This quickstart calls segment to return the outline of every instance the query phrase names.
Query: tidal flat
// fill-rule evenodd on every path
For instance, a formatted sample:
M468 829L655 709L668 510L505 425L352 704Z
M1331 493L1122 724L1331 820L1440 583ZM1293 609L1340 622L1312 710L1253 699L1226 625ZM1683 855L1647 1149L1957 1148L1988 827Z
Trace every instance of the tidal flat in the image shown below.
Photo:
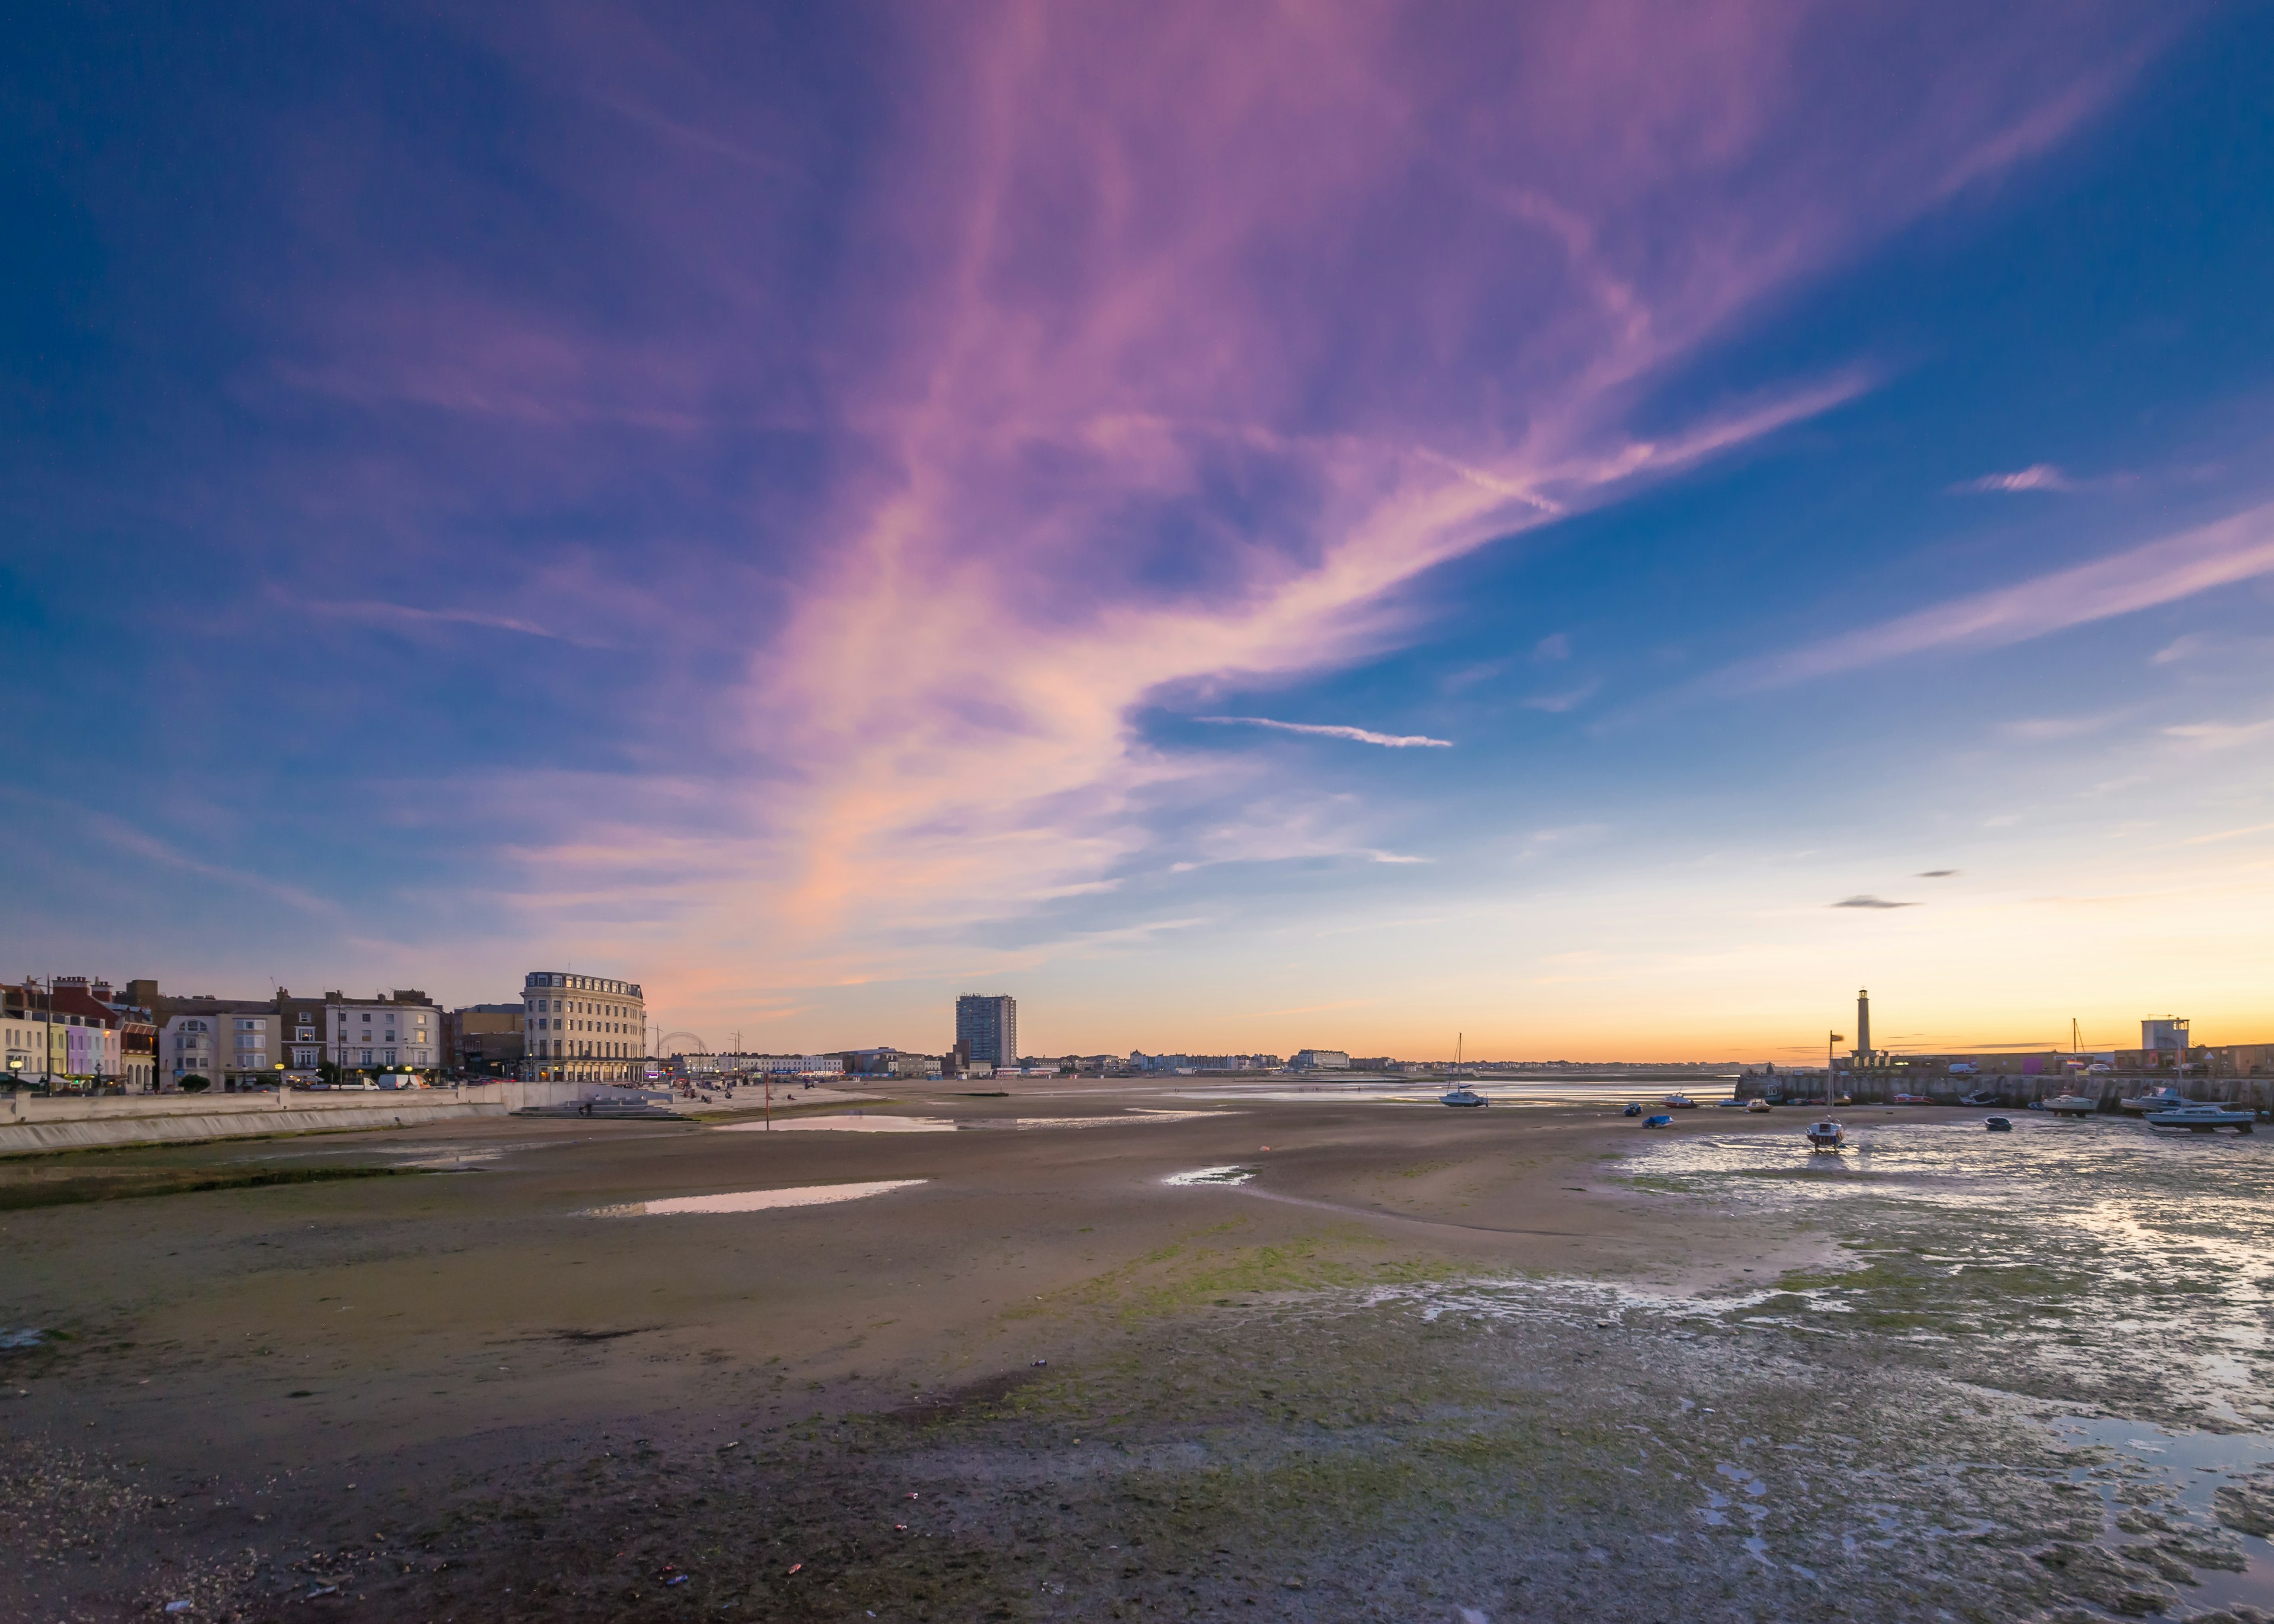
M1924 1620L2264 1619L2274 1593L2274 1387L2268 1380L2274 1138L2163 1140L2135 1123L2038 1124L1990 1137L1975 1112L1858 1110L1845 1156L1811 1156L1797 1113L1683 1112L1672 1132L1642 1133L1606 1091L1457 1112L1394 1099L1060 1085L987 1100L915 1089L862 1109L977 1127L1078 1120L1088 1132L769 1132L690 1123L497 1120L374 1134L117 1153L123 1181L217 1181L176 1195L9 1209L6 1190L57 1177L31 1158L0 1165L0 1616L31 1619L782 1619ZM878 1185L858 1199L752 1207L716 1197Z

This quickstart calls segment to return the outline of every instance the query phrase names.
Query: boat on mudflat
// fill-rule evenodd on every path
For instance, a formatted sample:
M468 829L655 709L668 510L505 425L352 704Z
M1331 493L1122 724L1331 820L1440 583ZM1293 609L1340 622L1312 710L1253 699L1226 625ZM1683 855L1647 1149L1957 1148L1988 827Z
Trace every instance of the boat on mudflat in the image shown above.
M1447 1106L1460 1107L1484 1107L1491 1104L1488 1099L1477 1094L1465 1083L1440 1097L1440 1103Z
M2062 1095L2042 1101L2042 1109L2055 1115L2079 1119L2094 1114L2100 1109L2097 1099L2065 1092Z
M2198 1103L2184 1097L2179 1088L2169 1085L2119 1101L2118 1105L2121 1110L2143 1114L2182 1109Z
M1826 1118L1811 1124L1805 1131L1805 1136L1814 1150L1839 1150L1844 1147L1844 1126L1835 1120Z
M1696 1109L1697 1101L1683 1093L1675 1092L1664 1096L1660 1103L1662 1109Z
M2165 1130L2186 1130L2199 1133L2210 1133L2223 1126L2242 1135L2253 1132L2255 1120L2255 1111L2232 1109L2214 1103L2191 1102L2176 1109L2149 1112L2145 1119L2151 1127Z

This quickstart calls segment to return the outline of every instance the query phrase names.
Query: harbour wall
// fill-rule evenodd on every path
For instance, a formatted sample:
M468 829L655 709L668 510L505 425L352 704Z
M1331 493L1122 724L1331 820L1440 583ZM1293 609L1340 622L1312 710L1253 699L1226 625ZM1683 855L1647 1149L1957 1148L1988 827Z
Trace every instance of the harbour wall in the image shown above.
M377 1130L503 1116L524 1107L576 1103L585 1100L636 1101L636 1094L592 1083L509 1082L424 1089L200 1095L41 1096L18 1094L0 1101L0 1154L260 1136Z
M2098 1101L2101 1111L2118 1113L2121 1101L2168 1086L2178 1086L2187 1099L2263 1111L2274 1110L2274 1077L2191 1077L2176 1082L2170 1074L2101 1075L2058 1074L1922 1078L1867 1071L1838 1075L1833 1091L1858 1103L1886 1103L1897 1093L1924 1095L1937 1104L1956 1105L1968 1094L1990 1093L2000 1107L2026 1109L2030 1101L2072 1094ZM1780 1093L1796 1105L1822 1101L1824 1085L1821 1072L1811 1079L1797 1073L1788 1076L1746 1076L1738 1080L1736 1097L1748 1099Z

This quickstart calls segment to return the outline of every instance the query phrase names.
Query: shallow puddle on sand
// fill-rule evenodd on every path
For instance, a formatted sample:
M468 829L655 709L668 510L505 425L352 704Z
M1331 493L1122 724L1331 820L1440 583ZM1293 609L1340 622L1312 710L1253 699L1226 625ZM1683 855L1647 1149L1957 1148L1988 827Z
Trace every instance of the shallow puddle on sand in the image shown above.
M1261 1169L1256 1168L1242 1166L1217 1166L1174 1174L1162 1181L1170 1185L1239 1185L1250 1182Z
M761 1120L725 1124L715 1131L723 1132L839 1132L892 1133L953 1132L959 1124L947 1118L886 1116L841 1115L793 1118L770 1123Z
M1142 1109L1125 1115L1054 1117L978 1117L959 1120L940 1117L848 1115L792 1118L770 1124L762 1121L737 1123L720 1127L718 1132L814 1131L884 1132L941 1132L979 1131L1002 1132L1089 1128L1168 1123L1223 1115L1217 1112Z
M840 1203L922 1184L928 1180L914 1179L730 1192L711 1195L666 1199L593 1209L587 1216L625 1216L728 1214Z

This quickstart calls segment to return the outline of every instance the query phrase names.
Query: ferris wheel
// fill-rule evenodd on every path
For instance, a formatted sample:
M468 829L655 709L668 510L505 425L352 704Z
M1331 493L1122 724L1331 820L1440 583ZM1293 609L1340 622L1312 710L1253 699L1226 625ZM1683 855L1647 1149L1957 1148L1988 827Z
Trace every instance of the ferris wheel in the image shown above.
M694 1054L706 1054L710 1052L708 1046L699 1035L689 1031L674 1031L664 1034L658 1042L658 1051L660 1056L673 1056Z

